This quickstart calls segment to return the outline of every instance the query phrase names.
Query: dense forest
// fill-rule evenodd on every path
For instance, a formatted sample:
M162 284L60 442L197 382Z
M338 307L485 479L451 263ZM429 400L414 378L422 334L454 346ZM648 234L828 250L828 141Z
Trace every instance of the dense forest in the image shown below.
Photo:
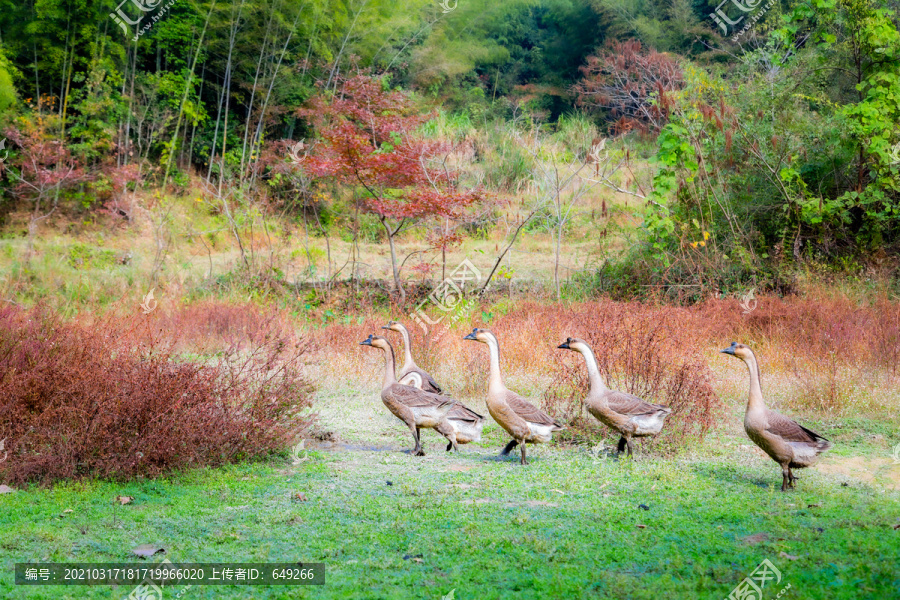
M215 214L239 251L238 272L278 276L279 268L253 247L254 228L270 232L273 217L286 219L310 236L376 240L390 246L392 272L383 274L396 298L404 300L403 260L394 241L416 239L418 251L445 252L464 237L506 225L492 275L520 232L539 227L555 240L558 266L561 240L570 232L572 207L593 186L634 200L624 206L634 226L621 250L554 285L558 297L566 286L627 296L639 294L638 284L695 290L685 298L752 283L764 289L787 290L796 269L814 267L858 274L874 268L893 276L900 234L900 44L897 1L825 0L750 2L623 0L404 1L358 0L127 0L123 1L33 0L4 3L0 16L0 122L4 137L0 212L9 236L28 239L13 280L26 278L34 241L50 218L130 220L139 203L150 213L157 251L150 277L157 278L175 237L202 234L179 231L167 206L178 198L195 198ZM330 256L318 280L357 277ZM594 231L598 239L616 234L612 220Z

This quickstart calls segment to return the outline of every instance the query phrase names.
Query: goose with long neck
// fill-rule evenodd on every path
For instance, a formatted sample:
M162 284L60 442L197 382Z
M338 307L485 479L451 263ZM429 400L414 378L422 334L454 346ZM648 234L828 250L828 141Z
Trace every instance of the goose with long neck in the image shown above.
M518 445L521 452L521 464L527 464L525 443L543 443L551 441L553 432L565 428L561 424L517 394L507 389L502 380L499 361L499 344L495 335L488 330L477 328L463 339L484 343L488 346L490 355L490 369L487 402L488 411L497 423L513 437L500 454L507 455Z
M671 409L665 406L648 402L634 395L609 389L601 376L593 350L584 340L570 337L557 348L581 353L584 357L589 377L590 391L584 401L589 413L604 424L621 435L617 449L620 454L627 447L629 457L633 454L632 439L636 437L649 437L657 435L662 429L666 419L671 413Z
M485 418L461 402L458 402L442 421L434 429L448 440L446 450L458 451L458 445L480 441ZM440 394L444 393L431 375L416 365L411 353L410 333L403 324L396 321L391 321L381 328L401 333L404 345L404 365L400 368L399 382L429 392Z
M750 348L745 345L733 342L730 346L720 351L742 360L748 368L750 379L749 395L745 413L744 428L749 438L776 462L781 466L783 476L782 491L795 487L794 482L797 478L793 473L793 469L805 468L818 462L819 455L832 447L833 443L820 435L789 418L766 407L761 389L760 372L756 357Z
M395 375L395 357L391 344L383 337L371 335L360 344L381 349L385 356L385 367L381 395L382 401L388 409L410 429L415 442L412 454L419 456L425 456L421 443L420 429L425 428L436 429L458 402L454 399L429 392L397 382Z
M400 383L417 387L426 391L439 394L443 393L441 388L430 374L418 366L415 362L412 356L410 335L408 330L403 324L396 321L391 321L386 325L381 328L397 332L402 336L404 347L404 364L400 369L400 373L398 379Z

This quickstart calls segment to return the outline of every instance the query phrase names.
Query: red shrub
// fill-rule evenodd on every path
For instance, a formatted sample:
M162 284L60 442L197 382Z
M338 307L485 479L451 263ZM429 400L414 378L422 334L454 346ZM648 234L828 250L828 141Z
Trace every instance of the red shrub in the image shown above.
M42 482L86 476L124 478L155 475L183 467L218 464L265 455L290 443L310 424L310 418L299 413L310 405L311 388L298 371L307 346L274 333L246 344L234 344L202 359L175 354L177 337L160 328L156 313L127 320L115 317L92 323L82 321L64 322L46 310L1 309L0 314L0 439L6 438L7 459L0 464L0 480L10 483Z

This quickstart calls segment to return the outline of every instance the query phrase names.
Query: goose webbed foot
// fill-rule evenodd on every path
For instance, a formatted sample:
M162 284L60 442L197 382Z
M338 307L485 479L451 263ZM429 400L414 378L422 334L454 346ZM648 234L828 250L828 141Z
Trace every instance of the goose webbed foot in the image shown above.
M787 467L783 467L783 482L781 488L781 492L786 492L792 485L791 478L789 473L789 469Z
M502 456L507 456L518 444L517 440L513 439L503 449L500 454Z

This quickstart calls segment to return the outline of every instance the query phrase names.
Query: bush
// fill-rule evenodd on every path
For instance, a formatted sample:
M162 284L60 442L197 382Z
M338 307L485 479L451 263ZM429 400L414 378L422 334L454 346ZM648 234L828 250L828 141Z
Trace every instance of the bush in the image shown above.
M157 475L179 468L223 463L263 456L288 445L310 425L311 416L300 413L311 405L311 387L298 370L308 346L271 327L270 334L230 343L213 355L189 359L175 350L186 341L169 328L165 316L155 313L134 318L108 317L91 323L86 320L65 322L47 310L0 309L0 439L5 439L9 458L0 464L0 480L9 483L42 482L90 476L118 479Z

